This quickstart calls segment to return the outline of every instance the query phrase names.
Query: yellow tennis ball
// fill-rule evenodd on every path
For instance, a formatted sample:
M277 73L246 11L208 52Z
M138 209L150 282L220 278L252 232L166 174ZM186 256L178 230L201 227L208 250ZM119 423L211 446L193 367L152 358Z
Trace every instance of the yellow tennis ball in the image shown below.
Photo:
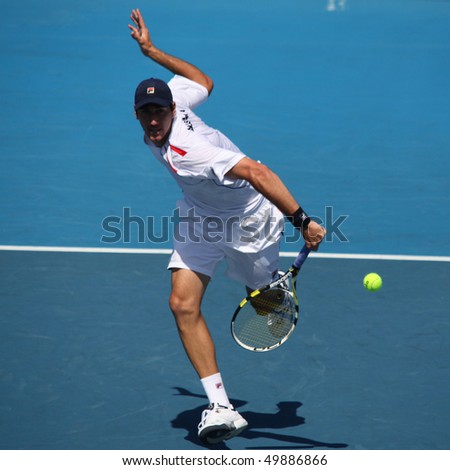
M365 288L370 291L375 292L373 291L378 291L382 286L382 278L376 273L368 273L364 278L363 283Z

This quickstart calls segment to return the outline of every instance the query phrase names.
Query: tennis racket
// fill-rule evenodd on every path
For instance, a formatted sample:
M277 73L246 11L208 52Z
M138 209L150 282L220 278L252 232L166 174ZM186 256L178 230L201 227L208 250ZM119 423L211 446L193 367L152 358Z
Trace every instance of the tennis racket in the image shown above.
M287 272L277 280L265 286L250 293L246 298L241 301L234 314L231 323L231 332L233 339L242 347L253 352L266 352L278 348L287 340L294 330L298 319L298 300L296 292L296 277L311 250L304 245L294 262ZM292 293L289 287L289 279L292 286Z

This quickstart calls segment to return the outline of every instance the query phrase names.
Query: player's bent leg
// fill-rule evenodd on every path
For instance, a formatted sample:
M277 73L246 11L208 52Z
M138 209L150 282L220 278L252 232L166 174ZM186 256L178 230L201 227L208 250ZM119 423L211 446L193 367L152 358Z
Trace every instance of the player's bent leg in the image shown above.
M187 355L200 378L207 377L218 372L218 368L216 359L215 348L213 341L201 311L201 302L205 291L209 281L209 277L186 269L172 269L172 290L169 301L170 307L175 319L180 337Z
M201 379L219 373L216 358L215 347L200 308L203 296L209 281L209 277L184 269L172 269L172 291L169 302L172 311L175 318L180 337L188 357ZM198 427L199 438L208 445L213 445L233 437L243 431L247 426L246 420L230 405L211 404L202 414L201 421Z

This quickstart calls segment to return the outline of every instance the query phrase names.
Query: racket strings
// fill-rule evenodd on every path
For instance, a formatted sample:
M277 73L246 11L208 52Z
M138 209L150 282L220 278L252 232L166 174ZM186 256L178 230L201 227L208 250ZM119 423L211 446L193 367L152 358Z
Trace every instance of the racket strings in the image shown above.
M248 347L266 349L278 344L282 339L288 335L295 325L297 317L297 305L294 298L290 292L282 288L276 287L264 292L250 299L242 308L234 324L234 332L236 337Z

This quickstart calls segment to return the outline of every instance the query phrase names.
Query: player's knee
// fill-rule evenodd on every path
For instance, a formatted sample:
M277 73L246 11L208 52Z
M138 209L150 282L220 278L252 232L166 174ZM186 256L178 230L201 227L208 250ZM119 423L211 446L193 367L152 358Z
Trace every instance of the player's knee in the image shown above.
M197 309L194 307L193 303L190 299L183 296L180 296L175 293L172 293L169 299L169 306L172 312L176 318L183 318L195 315Z

